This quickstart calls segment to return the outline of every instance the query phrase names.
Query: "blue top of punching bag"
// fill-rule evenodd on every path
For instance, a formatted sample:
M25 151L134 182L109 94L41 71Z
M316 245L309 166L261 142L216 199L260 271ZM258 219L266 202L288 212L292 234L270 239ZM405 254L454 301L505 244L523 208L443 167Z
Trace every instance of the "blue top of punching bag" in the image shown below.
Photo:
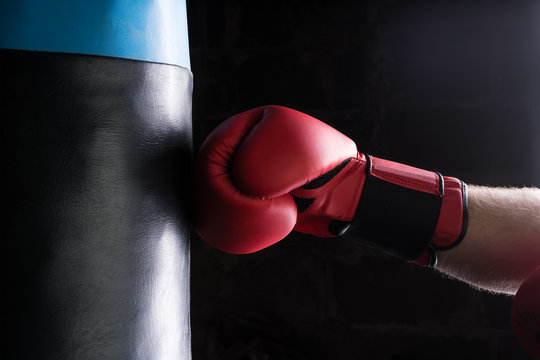
M8 0L0 2L0 48L46 51L101 55L172 64L190 68L186 5L184 0Z

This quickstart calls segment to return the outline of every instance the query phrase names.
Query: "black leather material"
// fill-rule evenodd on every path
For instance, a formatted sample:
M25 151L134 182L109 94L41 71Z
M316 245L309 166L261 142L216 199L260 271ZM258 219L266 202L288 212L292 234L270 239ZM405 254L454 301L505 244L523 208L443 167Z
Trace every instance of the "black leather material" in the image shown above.
M354 218L346 235L351 238L356 239L378 250L407 261L412 261L418 258L428 247L436 227L443 199L437 195L414 190L385 181L370 174L366 178L360 200Z
M192 145L191 112L192 73L182 67L113 58L8 50L0 50L0 71L4 93L1 106L3 163L3 206L8 215L2 232L4 275L2 324L7 343L1 352L4 359L145 359L190 359L189 296L189 237L187 203Z

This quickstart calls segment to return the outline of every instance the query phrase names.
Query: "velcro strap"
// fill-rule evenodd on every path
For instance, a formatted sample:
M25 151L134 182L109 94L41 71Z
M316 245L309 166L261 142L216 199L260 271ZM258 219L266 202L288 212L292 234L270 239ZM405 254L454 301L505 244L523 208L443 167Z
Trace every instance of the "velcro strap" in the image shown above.
M371 166L367 166L368 172L355 215L350 228L347 233L351 236L360 238L364 243L377 249L407 261L413 261L423 254L428 247L434 233L440 213L442 202L440 178L437 173L419 169L383 160L383 169L378 169L378 165L382 160L366 156L367 160L372 162ZM394 172L392 164L396 164Z

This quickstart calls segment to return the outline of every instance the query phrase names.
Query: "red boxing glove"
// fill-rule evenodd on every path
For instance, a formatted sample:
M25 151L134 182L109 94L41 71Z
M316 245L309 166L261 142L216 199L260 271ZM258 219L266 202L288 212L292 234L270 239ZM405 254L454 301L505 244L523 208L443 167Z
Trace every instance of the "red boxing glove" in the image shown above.
M528 277L523 283L518 290L512 304L511 315L511 323L515 333L519 341L522 345L535 359L540 360L540 265Z
M337 236L350 233L370 245L408 261L412 261L425 266L434 265L436 258L434 249L445 249L455 246L464 237L467 221L466 186L457 179L358 153L353 141L329 126L312 117L294 110L278 106L264 106L241 113L230 118L217 127L204 142L196 160L194 179L194 225L200 236L214 247L227 252L240 254L257 251L278 242L293 230L325 237Z

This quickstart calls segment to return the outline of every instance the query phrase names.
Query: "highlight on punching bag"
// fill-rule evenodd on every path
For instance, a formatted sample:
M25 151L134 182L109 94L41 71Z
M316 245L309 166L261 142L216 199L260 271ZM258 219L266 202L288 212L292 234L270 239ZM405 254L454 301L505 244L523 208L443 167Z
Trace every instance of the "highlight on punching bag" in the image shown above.
M187 216L187 194L192 143L191 112L192 76L189 67L186 6L183 0L26 0L2 2L0 6L0 71L4 93L0 113L3 124L2 143L5 162L3 204L9 215L2 234L6 283L2 287L4 301L3 332L8 335L2 359L145 359L190 359L189 294L189 232Z

